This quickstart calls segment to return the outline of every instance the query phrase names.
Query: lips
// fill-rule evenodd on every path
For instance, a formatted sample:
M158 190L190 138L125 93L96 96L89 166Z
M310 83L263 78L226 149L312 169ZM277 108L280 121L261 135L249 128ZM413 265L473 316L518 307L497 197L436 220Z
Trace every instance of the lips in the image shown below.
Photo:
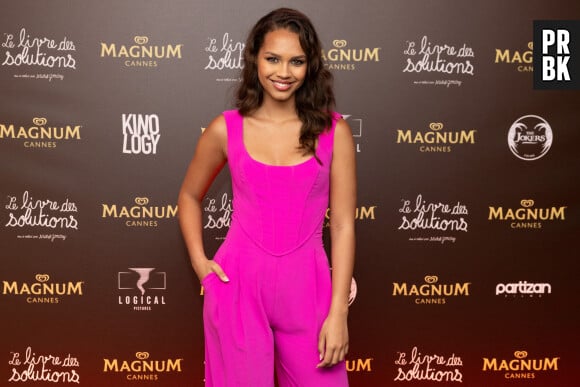
M286 91L290 89L292 85L292 82L287 82L273 81L272 79L272 83L274 87L275 88L279 91Z

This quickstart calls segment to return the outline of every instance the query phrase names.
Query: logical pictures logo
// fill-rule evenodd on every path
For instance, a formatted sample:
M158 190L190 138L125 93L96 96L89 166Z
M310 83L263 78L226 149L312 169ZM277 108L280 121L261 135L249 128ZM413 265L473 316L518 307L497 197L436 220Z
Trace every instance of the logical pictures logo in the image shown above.
M544 156L549 150L552 144L553 138L552 130L547 121L540 117L535 115L527 115L519 118L510 126L508 133L508 145L513 154L521 160L530 161L536 160Z
M119 272L117 280L118 284L118 289L123 291L127 290L135 294L131 295L118 295L118 301L119 305L130 305L134 311L151 311L154 306L166 304L164 294L158 294L161 292L156 292L152 295L146 293L151 290L158 291L166 290L167 283L166 272L155 271L155 268L129 268L130 272Z
M355 142L356 152L359 153L361 152L361 146L362 132L363 122L361 118L356 118L351 115L343 115L343 120L347 121L352 130L353 136Z
M123 154L144 154L148 155L157 153L157 148L160 137L159 117L155 114L122 114L123 142Z
M514 298L519 295L522 299L525 296L533 297L536 296L541 297L546 294L551 294L552 289L551 284L547 283L529 283L526 281L520 281L517 283L500 283L496 285L496 295L504 295L507 299L508 295Z
M369 62L380 62L380 52L381 48L377 47L373 48L347 48L348 44L347 40L341 40L337 39L332 41L333 48L326 51L322 49L322 57L326 67L330 70L341 70L352 71L357 70L357 65Z
M535 202L531 199L524 199L520 201L521 207L516 209L500 207L489 206L488 221L503 221L510 222L511 229L541 229L543 225L542 221L554 221L558 220L565 221L565 211L567 206L540 208L534 208Z
M468 223L465 216L469 213L467 206L458 201L454 204L448 204L440 202L428 202L423 199L423 195L419 194L415 200L414 206L411 205L411 200L402 199L403 206L398 210L402 217L398 230L413 231L413 235L409 237L409 241L432 242L441 243L450 242L454 243L458 232L468 232ZM446 235L440 235L443 232L451 233ZM433 232L439 235L429 235Z
M454 353L450 355L436 354L422 354L416 346L411 349L410 356L405 352L401 351L397 352L396 359L394 363L397 367L397 374L393 381L415 381L450 382L463 383L463 377L462 371L463 363L462 359Z
M172 205L152 206L148 205L150 201L148 197L136 197L134 200L135 205L131 206L127 206L114 204L102 204L102 209L101 218L124 219L124 224L128 227L157 227L159 221L166 219L171 219L175 217L177 213L177 205Z
M35 278L36 282L23 282L2 280L2 294L5 296L21 296L26 297L26 302L30 304L42 303L43 304L56 304L61 302L63 298L74 296L82 296L84 281L54 282L50 282L50 276L47 274L36 274Z
M417 145L420 152L451 152L454 146L467 144L471 145L476 143L475 139L476 129L464 130L448 130L442 131L444 124L440 122L433 122L428 125L429 130L425 130L397 129L397 144L403 143L408 144Z
M63 201L59 201L51 199L35 199L28 191L24 191L19 202L18 196L8 195L8 201L4 208L8 213L8 221L3 225L7 228L13 228L20 231L43 229L42 233L38 234L18 234L16 238L23 239L46 240L53 242L55 240L66 240L67 234L57 234L52 232L62 232L66 230L78 230L79 223L76 218L78 210L76 204L67 198Z
M462 79L429 79L413 80L413 84L418 85L432 85L449 87L453 85L456 86L462 86L463 80L474 75L474 65L469 58L475 58L474 50L465 43L459 47L451 44L443 43L432 43L426 35L422 37L419 48L415 41L406 41L405 48L402 52L406 58L406 64L402 71L404 73L415 73L419 74L430 73L434 73L434 76L429 76L429 78L444 76L456 76Z
M400 296L407 297L414 297L414 304L446 304L447 300L445 297L466 297L470 295L469 292L470 282L443 284L438 283L439 279L437 276L431 275L424 276L425 283L419 285L415 284L410 285L405 282L401 283L393 282L393 289L392 296L396 297Z
M536 373L541 372L545 373L549 371L557 372L558 370L560 357L543 357L534 359L528 358L528 351L514 351L514 359L488 358L484 357L482 371L485 372L494 372L503 373L504 378L516 380L523 379L536 379Z
M149 37L145 36L135 36L133 40L135 44L129 45L100 42L100 58L110 58L121 59L125 67L137 67L154 68L161 64L174 60L178 60L182 58L182 52L183 44L160 44L153 45L149 44Z
M36 117L32 119L33 126L16 125L12 123L0 123L0 139L20 140L25 148L56 148L57 144L61 143L64 141L81 140L81 125L71 125L55 126L47 125L48 121L45 117L40 118Z
M515 69L519 72L533 72L533 42L529 42L527 45L527 50L523 51L496 48L495 53L495 64L504 63L514 65Z
M160 380L163 374L176 373L182 372L182 366L183 358L170 358L159 360L153 360L149 352L135 352L135 359L126 360L112 359L104 358L103 372L108 373L125 374L124 379L131 381L156 381Z
M239 72L244 67L243 58L243 51L246 44L242 41L234 41L230 36L228 32L225 32L218 45L218 38L208 38L204 51L208 56L208 62L204 70L218 71L221 77L215 79L219 82L236 82L240 81Z
M14 67L25 71L32 67L31 73L25 73L13 74L13 78L36 79L41 79L50 81L54 80L64 80L64 74L55 72L59 70L76 70L77 63L76 60L71 52L76 51L75 43L65 36L59 40L44 36L34 36L29 34L25 27L22 27L18 34L8 33L4 33L0 44L0 48L4 53L4 59L2 62L2 66Z
M49 354L38 354L33 351L31 347L27 347L23 357L19 352L11 351L8 364L11 368L11 375L8 382L48 382L61 384L64 383L73 383L80 384L80 373L79 375L80 361L69 353L65 356Z

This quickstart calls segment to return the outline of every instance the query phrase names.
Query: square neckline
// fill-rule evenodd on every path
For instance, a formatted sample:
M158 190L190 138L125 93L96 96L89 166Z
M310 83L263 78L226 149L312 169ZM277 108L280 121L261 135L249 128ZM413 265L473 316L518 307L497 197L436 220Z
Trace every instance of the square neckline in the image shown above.
M273 168L293 168L302 166L307 164L316 159L314 155L300 162L295 164L283 165L276 165L263 162L253 157L248 150L245 143L244 138L244 129L245 117L240 114L241 121L240 128L241 128L240 132L241 142L242 147L247 157L255 163L266 167ZM318 143L317 148L318 150Z

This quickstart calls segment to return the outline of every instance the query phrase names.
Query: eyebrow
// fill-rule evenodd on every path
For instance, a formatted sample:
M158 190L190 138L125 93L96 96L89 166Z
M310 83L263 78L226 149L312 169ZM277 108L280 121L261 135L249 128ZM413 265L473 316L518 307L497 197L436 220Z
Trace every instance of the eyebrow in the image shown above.
M306 59L306 55L305 54L303 55L299 55L291 57L291 59ZM281 56L277 54L269 51L265 52L264 51L264 55L271 55L276 57L280 57Z

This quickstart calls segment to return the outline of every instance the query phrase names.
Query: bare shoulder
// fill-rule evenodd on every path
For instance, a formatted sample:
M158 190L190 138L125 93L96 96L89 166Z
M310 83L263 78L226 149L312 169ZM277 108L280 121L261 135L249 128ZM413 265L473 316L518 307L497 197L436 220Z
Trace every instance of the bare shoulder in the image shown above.
M227 130L226 121L224 116L225 115L221 114L214 118L210 123L204 130L200 139L200 145L209 149L217 150L220 149L224 156L227 157Z
M334 140L334 149L335 151L339 150L349 152L354 149L354 143L352 135L352 131L349 125L345 120L341 118L337 122L335 127Z

